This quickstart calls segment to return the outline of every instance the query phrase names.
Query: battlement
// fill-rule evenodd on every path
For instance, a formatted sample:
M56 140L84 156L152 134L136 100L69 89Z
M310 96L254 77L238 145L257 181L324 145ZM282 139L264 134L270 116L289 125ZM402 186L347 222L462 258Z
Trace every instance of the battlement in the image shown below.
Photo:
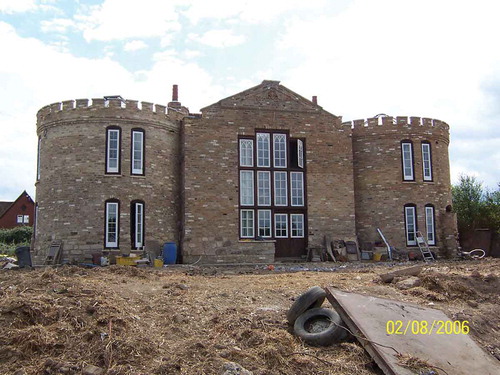
M365 133L367 131L378 131L393 130L398 127L403 127L407 129L417 130L435 130L447 132L449 131L449 125L441 120L412 116L399 116L395 117L391 116L384 116L382 117L376 117L365 119L361 119L345 122L341 125L347 125L352 127L354 135L355 134Z
M164 105L156 104L149 102L133 100L122 100L115 98L107 100L104 98L94 98L90 99L81 99L69 100L58 102L42 107L37 114L37 121L40 123L47 119L48 120L54 115L59 115L67 113L76 112L81 110L90 111L104 110L108 109L134 111L135 113L139 112L146 115L148 114L155 115L165 115L167 118L172 111L179 112L179 108L170 108Z

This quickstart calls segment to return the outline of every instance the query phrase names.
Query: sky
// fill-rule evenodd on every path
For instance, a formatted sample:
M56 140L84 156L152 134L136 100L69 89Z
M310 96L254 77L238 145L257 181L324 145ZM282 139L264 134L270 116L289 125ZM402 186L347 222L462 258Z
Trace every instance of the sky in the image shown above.
M275 80L306 98L316 95L321 106L346 121L370 117L380 113L396 116L415 116L436 118L449 123L451 130L450 159L452 183L456 183L461 174L475 176L487 188L496 189L500 180L500 57L499 39L500 35L500 1L492 0L271 0L79 0L0 0L0 200L15 200L24 189L34 198L36 170L36 113L42 106L62 100L120 95L125 98L165 104L171 100L172 84L179 84L179 99L192 113L223 98L259 84L265 79Z

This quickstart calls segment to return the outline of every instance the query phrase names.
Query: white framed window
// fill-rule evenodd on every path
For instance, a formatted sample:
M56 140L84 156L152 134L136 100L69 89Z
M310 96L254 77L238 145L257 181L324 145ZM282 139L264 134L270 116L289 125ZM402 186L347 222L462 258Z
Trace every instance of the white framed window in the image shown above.
M288 206L288 189L287 176L287 172L276 171L274 174L274 204L277 206Z
M274 168L287 168L287 163L286 140L286 134L273 134L274 154Z
M40 180L40 161L41 143L41 137L38 137L37 152L37 181Z
M270 133L256 133L257 149L257 167L270 167Z
M253 167L253 140L251 139L240 139L239 143L240 155L240 166L245 167Z
M250 210L242 209L244 210L240 210L240 224L241 234L240 234L242 238L253 238L254 236L254 210Z
M304 215L302 214L292 214L290 215L291 227L291 237L294 238L303 238L304 236Z
M271 210L258 210L258 236L266 238L270 238L272 236L271 229Z
M108 128L107 131L106 161L106 173L119 173L120 171L120 128Z
M301 168L303 168L304 164L304 156L303 141L299 139L298 141L297 139L297 148L298 162L298 166Z
M275 237L278 238L287 238L288 236L288 215L286 214L276 214L274 215L275 227Z
M426 229L427 241L429 245L434 245L436 244L435 231L435 226L434 207L432 206L426 206L425 209Z
M240 204L243 206L254 206L254 172L252 171L240 170Z
M417 226L416 223L416 210L415 206L405 206L404 209L405 214L406 238L406 242L408 246L414 246L417 244L416 239Z
M257 171L257 177L258 191L257 189L258 205L261 206L271 206L271 200L270 177L270 171Z
M36 203L35 208L35 216L34 221L35 219L34 226L34 237L37 238L38 226L39 208L38 203Z
M290 172L291 184L291 206L304 206L304 195L303 172Z
M30 217L28 216L30 215L23 215L23 223L25 224L29 224Z
M119 202L110 201L106 202L105 218L106 222L105 235L105 248L118 248L119 218Z
M403 180L408 181L413 181L414 179L413 162L413 158L412 143L410 142L402 142L401 144L402 156L403 178Z
M23 222L23 215L17 215L17 224L22 224Z
M433 181L432 172L431 149L431 147L430 143L422 143L422 156L423 176L423 180L426 181Z
M144 130L132 130L132 148L131 153L132 155L131 160L132 166L131 171L132 169L132 174L137 175L144 175Z
M144 246L144 203L140 202L136 202L133 204L134 216L134 246L137 250Z

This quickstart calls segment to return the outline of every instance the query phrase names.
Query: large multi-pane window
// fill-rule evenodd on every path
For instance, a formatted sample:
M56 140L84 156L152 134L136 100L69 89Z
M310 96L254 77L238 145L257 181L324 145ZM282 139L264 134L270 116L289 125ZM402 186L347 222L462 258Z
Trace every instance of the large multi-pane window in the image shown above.
M406 205L404 208L405 220L406 238L406 242L408 246L414 246L417 244L416 239L417 226L416 217L416 207L413 205Z
M251 139L240 139L239 143L240 157L240 166L245 167L253 167L253 140Z
M288 204L287 194L288 196L287 172L276 171L274 174L274 204L277 206L287 206Z
M286 214L276 214L274 215L275 223L275 237L278 238L284 238L288 237L288 215Z
M132 228L131 234L132 244L133 248L138 249L144 247L144 208L145 206L143 201L133 201L131 204L131 230Z
M304 206L304 199L303 172L291 172L291 206Z
M410 141L403 141L401 144L402 156L403 178L403 180L408 181L414 181L413 159L413 155L412 144Z
M240 236L243 238L252 238L255 236L254 231L254 210L250 210L242 209L244 210L240 210L240 227L241 231Z
M286 134L273 134L274 150L274 168L286 168L287 164L286 141Z
M144 175L144 131L140 129L136 130L132 130L132 145L131 154L132 174L137 175Z
M258 189L257 193L258 197L258 206L271 206L271 190L270 171L258 171L257 174Z
M120 173L120 167L121 129L117 127L107 127L106 146L106 173L112 174L116 174Z
M434 207L431 205L426 205L425 208L426 233L427 237L427 241L429 245L436 245L435 230L435 226Z
M242 170L240 172L240 204L243 206L254 206L254 171Z
M431 146L429 142L424 142L421 144L422 148L422 156L423 176L423 180L426 181L431 181L433 180L432 173L432 167L431 150Z
M110 200L105 202L105 248L118 248L119 228L119 202L116 200Z
M256 133L257 147L257 167L270 167L270 133Z
M271 231L271 210L258 210L258 236L266 238L266 237L270 237L272 236Z
M305 238L305 233L307 229L307 214L305 192L305 181L304 140L290 137L288 131L284 130L275 131L267 130L257 130L255 136L243 135L238 139L239 195L240 223L239 228L240 238L245 239L292 238L296 239Z

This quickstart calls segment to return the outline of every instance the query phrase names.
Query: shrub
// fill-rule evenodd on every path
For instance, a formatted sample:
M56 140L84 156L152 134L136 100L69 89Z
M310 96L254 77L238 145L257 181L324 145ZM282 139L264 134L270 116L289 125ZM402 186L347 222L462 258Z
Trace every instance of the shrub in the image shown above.
M30 243L33 232L33 228L28 226L23 226L10 229L0 229L0 243L7 244L14 244L16 245L24 243Z

